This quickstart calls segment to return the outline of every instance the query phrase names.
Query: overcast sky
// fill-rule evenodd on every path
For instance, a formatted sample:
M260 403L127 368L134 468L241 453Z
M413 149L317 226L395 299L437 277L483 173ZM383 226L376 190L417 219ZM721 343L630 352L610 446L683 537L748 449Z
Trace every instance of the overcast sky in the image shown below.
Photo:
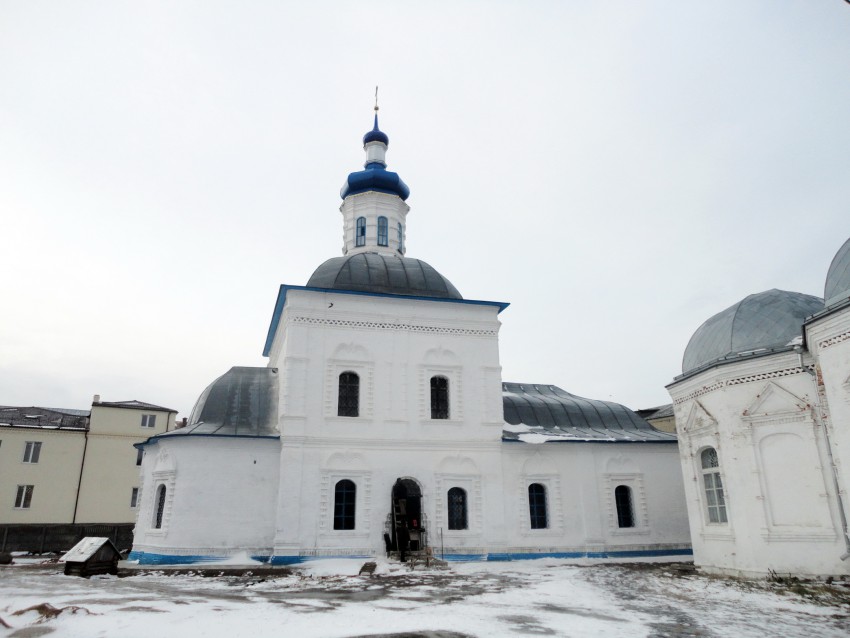
M110 2L4 0L0 10L0 404L86 408L96 392L106 401L138 399L189 412L201 390L233 365L266 366L261 354L279 284L304 285L319 263L342 252L339 186L364 160L360 137L371 127L374 86L380 85L381 127L391 137L387 163L411 186L406 255L426 260L454 283L465 298L511 302L502 315L500 346L504 381L554 384L579 395L618 401L636 409L670 402L665 387L679 371L689 337L705 319L752 293L777 288L822 295L827 267L850 230L850 5L842 0L467 2Z

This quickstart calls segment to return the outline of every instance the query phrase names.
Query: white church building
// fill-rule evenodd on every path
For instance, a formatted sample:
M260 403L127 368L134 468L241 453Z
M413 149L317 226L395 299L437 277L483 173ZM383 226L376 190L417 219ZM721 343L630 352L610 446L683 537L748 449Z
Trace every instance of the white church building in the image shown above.
M676 435L658 431L623 405L578 397L553 386L502 382L499 354L500 315L507 303L467 299L430 264L406 256L409 189L396 173L386 170L387 135L378 128L377 113L374 128L364 136L365 168L349 175L341 192L344 239L343 255L321 263L305 286L281 285L265 344L268 367L234 367L209 385L199 398L186 427L152 437L138 446L144 450L140 503L131 558L147 565L211 561L244 554L274 564L289 564L320 557L371 557L426 550L453 560L504 560L533 557L605 558L690 556L691 545Z
M770 573L822 576L850 574L850 537L848 533L848 487L850 483L850 239L835 255L826 277L824 298L775 289L751 295L707 320L693 335L683 355L683 373L668 386L674 405L696 565L707 571L739 575L761 575Z

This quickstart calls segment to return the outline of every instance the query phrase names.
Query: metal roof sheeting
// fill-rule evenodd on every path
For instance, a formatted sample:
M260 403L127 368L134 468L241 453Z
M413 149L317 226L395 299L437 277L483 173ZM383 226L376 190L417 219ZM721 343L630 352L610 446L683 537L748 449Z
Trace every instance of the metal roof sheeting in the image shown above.
M824 296L827 305L832 305L844 300L850 295L850 239L848 239L837 252L830 265L826 279L824 291Z
M657 430L631 410L617 403L588 399L567 392L557 386L513 383L502 383L504 415L506 423L503 433L503 441L521 441L529 443L588 441L586 442L673 442L677 440L675 435Z

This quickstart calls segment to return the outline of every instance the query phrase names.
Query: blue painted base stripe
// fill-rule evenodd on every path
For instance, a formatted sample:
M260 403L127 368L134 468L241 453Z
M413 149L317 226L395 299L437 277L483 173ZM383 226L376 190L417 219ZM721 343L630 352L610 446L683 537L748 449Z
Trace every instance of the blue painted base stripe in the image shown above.
M551 552L507 553L491 553L486 556L486 560L493 561L530 560L544 558L575 559L580 558L602 559L609 558L643 558L673 556L693 556L693 549L659 549L657 550L628 550L601 552Z

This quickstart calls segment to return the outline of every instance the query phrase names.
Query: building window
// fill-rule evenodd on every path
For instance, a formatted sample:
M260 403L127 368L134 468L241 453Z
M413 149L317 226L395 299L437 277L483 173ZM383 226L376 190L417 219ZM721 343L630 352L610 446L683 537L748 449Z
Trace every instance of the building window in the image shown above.
M548 521L546 497L546 489L542 484L534 483L529 485L528 489L530 521L531 529L543 529L548 528Z
M14 507L17 509L30 509L32 498L34 487L33 485L18 485Z
M25 448L23 458L23 463L31 463L33 464L38 463L40 455L40 451L42 444L41 442L37 442L27 441L25 444Z
M356 221L356 226L355 245L358 247L365 246L366 236L366 221L365 217L359 217Z
M378 223L377 240L379 246L388 246L388 219L384 216L378 216Z
M447 378L442 376L435 376L430 379L431 397L431 419L449 419L449 383Z
M157 491L154 524L154 529L162 529L163 518L166 496L166 485L160 485Z
M397 226L398 242L398 251L402 253L404 252L403 239L403 227L400 221Z
M143 449L139 448L137 451L136 462L136 466L141 466L144 454Z
M154 428L156 420L156 415L141 415L141 427L148 428Z
M345 372L339 375L338 416L353 417L359 416L359 376L353 372Z
M130 508L135 509L138 504L138 500L139 488L134 486L131 491Z
M351 481L346 479L336 482L334 500L334 521L333 528L336 530L355 530L356 493L356 485Z
M709 523L728 523L724 491L720 471L719 460L717 452L714 448L707 448L701 452L701 462L703 483L706 499L706 505Z
M448 526L449 530L464 530L468 528L467 515L467 496L465 491L457 486L448 490Z
M614 491L618 525L619 528L629 528L634 527L634 516L631 489L627 486L621 485L616 487Z

